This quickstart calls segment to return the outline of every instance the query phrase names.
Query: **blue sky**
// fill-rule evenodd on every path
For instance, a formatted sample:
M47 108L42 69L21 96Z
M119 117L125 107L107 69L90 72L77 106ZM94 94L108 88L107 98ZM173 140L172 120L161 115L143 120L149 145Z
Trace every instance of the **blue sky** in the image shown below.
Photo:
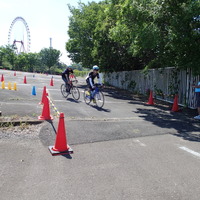
M69 4L77 7L79 0L0 0L0 46L8 44L8 37L9 29L13 20L17 17L21 17L24 18L29 27L31 39L31 52L39 52L43 48L48 48L50 45L50 38L52 38L52 47L61 51L62 55L60 60L66 64L70 64L71 62L67 55L65 48L65 44L69 38L67 34L69 24L68 20L70 13L67 5ZM26 43L26 31L22 22L19 21L15 23L12 29L11 34L11 44L15 37L15 39L20 41L24 39ZM82 0L80 1L87 4L92 1L98 2L101 0Z

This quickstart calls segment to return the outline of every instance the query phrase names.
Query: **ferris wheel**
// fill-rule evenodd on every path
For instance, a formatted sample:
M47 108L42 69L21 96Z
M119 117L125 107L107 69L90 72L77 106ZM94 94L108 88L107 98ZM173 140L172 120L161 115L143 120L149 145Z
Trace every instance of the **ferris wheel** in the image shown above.
M26 53L30 52L30 46L31 42L30 35L30 31L28 25L24 19L25 18L20 17L16 17L12 22L10 28L9 27L8 40L8 44L13 46L16 51L16 53L20 53L24 52Z

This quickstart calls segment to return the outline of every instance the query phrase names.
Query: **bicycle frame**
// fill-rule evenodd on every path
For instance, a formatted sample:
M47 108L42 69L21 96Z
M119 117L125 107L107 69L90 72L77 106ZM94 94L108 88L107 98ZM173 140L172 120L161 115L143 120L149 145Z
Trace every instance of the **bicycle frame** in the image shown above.
M80 97L80 93L77 87L78 86L73 85L73 82L77 82L77 80L71 80L69 81L71 82L67 83L61 85L61 92L64 97L67 98L68 95L71 94L72 94L73 98L76 100L78 100Z
M69 82L71 83L66 84L66 86L69 85L69 92L73 87L73 82L77 82L77 80L70 80Z
M92 91L87 89L85 89L84 94L84 99L86 104L90 104L91 101L93 100L93 101L96 105L97 107L102 108L104 104L104 96L101 90L101 87L100 86L96 84L96 88ZM90 96L86 94L86 91L90 91Z

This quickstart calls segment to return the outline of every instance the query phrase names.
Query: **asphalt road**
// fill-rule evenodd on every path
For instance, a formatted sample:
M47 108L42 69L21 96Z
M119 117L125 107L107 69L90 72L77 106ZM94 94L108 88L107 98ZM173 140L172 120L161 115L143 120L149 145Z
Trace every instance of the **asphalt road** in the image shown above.
M200 157L199 133L200 123L182 113L171 113L168 107L160 106L150 106L139 99L126 96L112 88L105 88L105 106L101 110L92 105L86 105L83 100L82 93L85 86L84 79L79 78L78 86L81 92L81 97L79 101L74 101L71 97L67 99L63 98L60 92L61 78L53 75L54 86L50 86L51 76L18 72L16 77L13 72L0 70L4 75L6 85L9 81L17 83L17 91L4 90L0 89L0 108L3 116L29 116L36 119L41 114L42 106L38 104L41 100L43 87L46 86L51 100L58 111L64 113L68 144L73 148L74 152L71 156L52 156L48 150L48 145L54 145L58 121L57 114L51 104L51 114L55 119L51 122L45 122L41 125L34 127L40 131L33 137L26 137L20 134L12 137L2 137L0 144L1 149L0 154L0 175L1 179L0 186L1 199L50 199L54 198L76 200L125 199L136 200L185 199L195 200L200 199L200 176L199 171ZM36 96L32 95L32 86L36 86ZM27 79L27 84L22 83L25 75Z

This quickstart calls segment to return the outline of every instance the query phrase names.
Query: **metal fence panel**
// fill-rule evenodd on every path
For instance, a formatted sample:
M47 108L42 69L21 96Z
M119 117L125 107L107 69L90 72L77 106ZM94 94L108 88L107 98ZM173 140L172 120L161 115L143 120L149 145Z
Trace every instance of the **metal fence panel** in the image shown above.
M110 85L123 89L131 91L135 93L146 94L150 90L152 90L155 98L158 98L164 101L173 102L174 94L179 94L179 104L191 108L196 108L196 99L194 91L194 88L192 88L192 84L196 84L200 80L200 76L193 76L191 69L179 71L172 67L167 68L157 69L151 69L144 73L140 70L129 71L117 72L107 73L103 74L104 78L104 82Z

